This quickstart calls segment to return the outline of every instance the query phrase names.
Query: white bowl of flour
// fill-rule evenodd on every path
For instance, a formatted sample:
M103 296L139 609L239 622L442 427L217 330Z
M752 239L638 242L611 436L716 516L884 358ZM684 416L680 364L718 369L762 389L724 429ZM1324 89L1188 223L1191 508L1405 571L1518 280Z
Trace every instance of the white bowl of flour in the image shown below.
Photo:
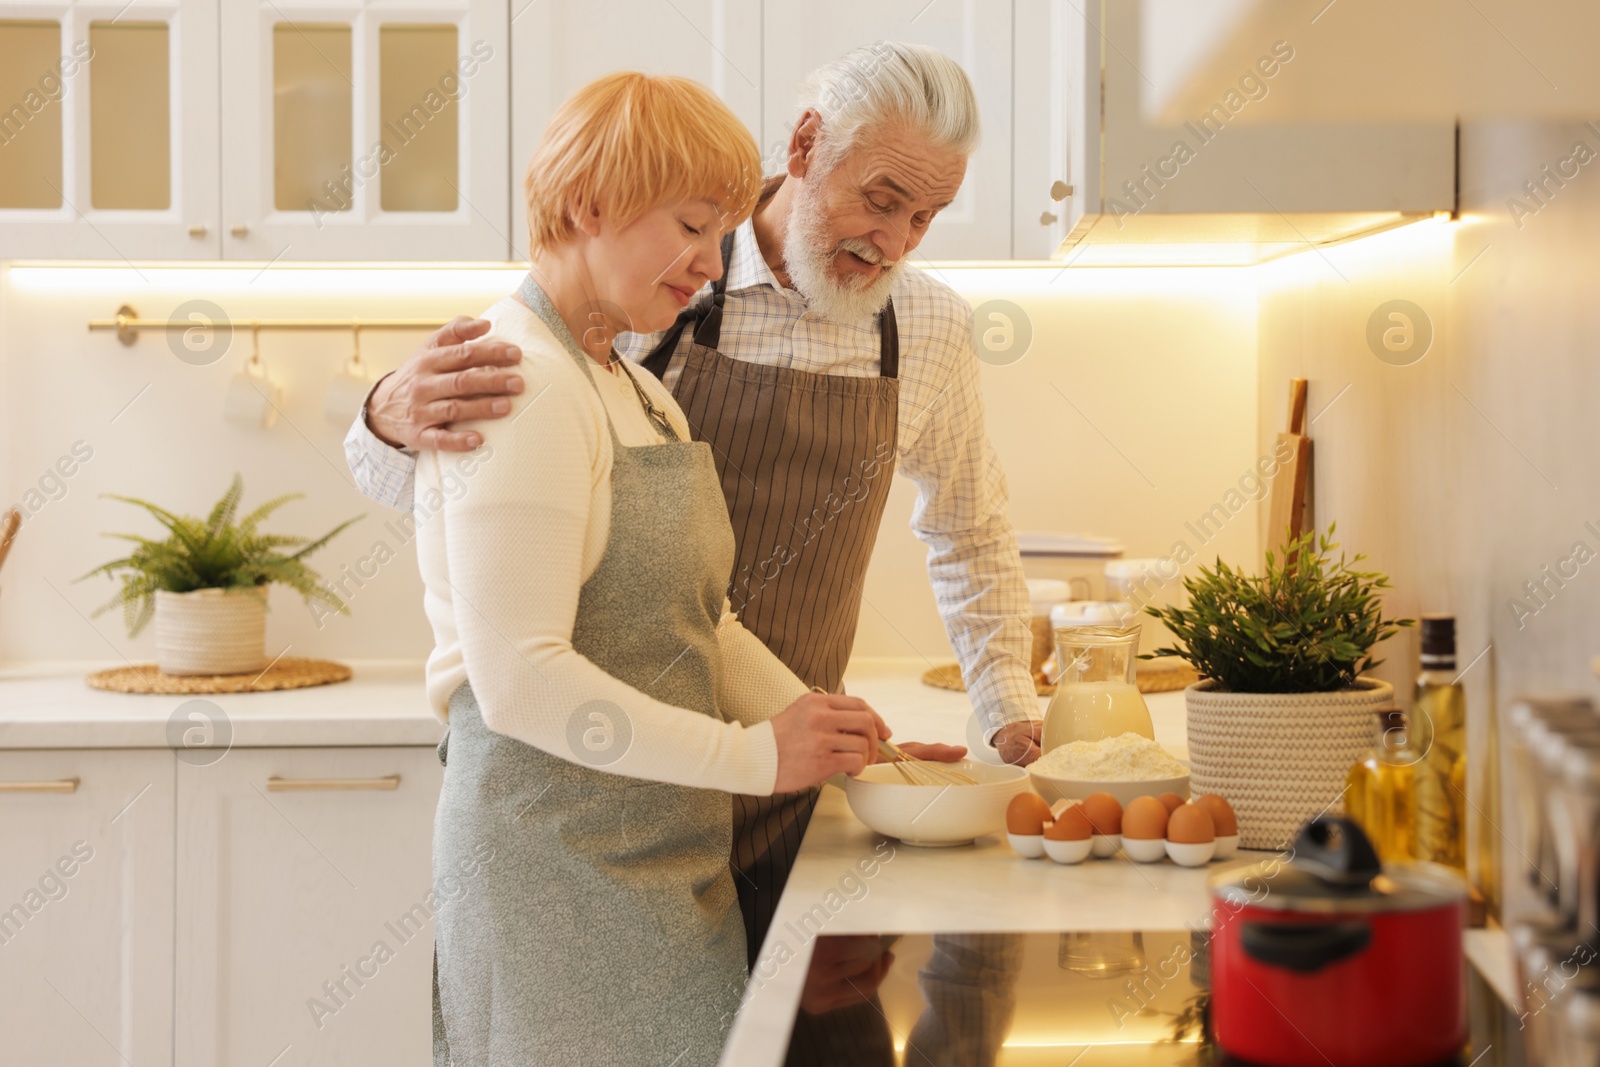
M1170 792L1187 799L1189 795L1189 770L1157 742L1130 732L1096 741L1074 741L1051 750L1027 768L1034 787L1048 803L1063 799L1080 799L1095 793L1108 793L1124 806L1139 796L1156 796Z

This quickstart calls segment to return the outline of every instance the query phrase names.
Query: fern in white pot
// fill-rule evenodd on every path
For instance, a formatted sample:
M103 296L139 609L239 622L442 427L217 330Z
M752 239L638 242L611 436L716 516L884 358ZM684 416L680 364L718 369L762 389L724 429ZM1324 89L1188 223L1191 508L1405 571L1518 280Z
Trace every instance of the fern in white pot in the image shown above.
M117 594L94 612L95 617L120 605L130 636L136 636L155 618L159 670L171 675L219 675L258 671L266 667L265 640L266 587L272 584L283 584L338 611L348 612L345 604L304 561L362 516L348 520L318 539L259 532L260 523L280 507L304 494L288 494L271 500L234 522L243 493L242 478L236 474L228 491L205 519L179 515L140 499L109 494L102 495L146 509L169 533L159 540L122 532L104 535L134 542L137 547L127 556L99 566L76 580L104 574L123 583Z

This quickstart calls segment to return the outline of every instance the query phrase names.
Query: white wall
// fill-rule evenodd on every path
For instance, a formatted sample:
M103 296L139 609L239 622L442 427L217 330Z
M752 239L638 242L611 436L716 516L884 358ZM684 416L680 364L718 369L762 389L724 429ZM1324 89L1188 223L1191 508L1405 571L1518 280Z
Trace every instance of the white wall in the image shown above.
M1567 167L1570 176L1534 201L1522 186L1570 157L1577 142L1600 154L1600 134L1578 125L1482 124L1461 130L1461 221L1394 234L1317 257L1301 256L1274 272L1260 299L1262 441L1281 421L1285 380L1297 374L1311 379L1311 411L1317 412L1349 384L1349 390L1311 429L1316 450L1315 505L1321 522L1337 519L1341 538L1391 574L1397 587L1388 602L1395 612L1451 611L1457 614L1462 666L1484 654L1468 672L1471 765L1484 767L1487 713L1520 692L1594 691L1590 661L1600 647L1600 565L1578 562L1578 545L1600 554L1600 430L1593 409L1600 392L1600 308L1593 291L1600 270L1600 164ZM1368 320L1378 305L1399 297L1421 306L1436 332L1431 351L1409 366L1391 366L1377 359L1364 337ZM1390 641L1382 674L1407 691L1415 671L1416 633ZM1565 558L1568 577L1549 580L1538 600L1528 595L1525 583L1539 582ZM1504 841L1506 864L1520 866L1515 842ZM1497 822L1510 833L1510 810Z
M304 491L308 499L285 506L268 528L317 535L347 516L368 515L310 562L329 578L359 563L380 541L400 551L355 593L351 616L317 621L292 592L273 590L268 634L271 653L337 657L422 657L430 647L413 555L386 522L396 517L362 499L351 484L341 450L342 430L322 416L323 393L350 349L349 334L262 334L262 358L287 390L283 421L267 432L235 428L220 415L227 382L249 356L249 333L240 328L225 358L207 367L181 362L160 333L146 334L130 349L84 325L130 302L144 317L167 318L182 302L199 297L217 302L238 326L254 317L440 316L483 309L516 284L511 271L300 270L279 268L9 268L0 284L0 499L20 502L80 440L94 455L28 518L0 582L0 660L152 658L152 634L129 640L116 614L86 618L115 588L103 579L75 585L72 580L119 551L100 531L156 532L155 524L127 505L97 498L107 492L146 497L173 510L199 512L221 495L234 471L244 473L247 506L284 492ZM1035 331L1031 349L1019 363L983 369L991 432L1010 478L1016 523L1023 528L1086 531L1120 537L1134 554L1163 554L1183 536L1204 552L1246 559L1256 550L1253 525L1241 518L1203 547L1183 526L1218 500L1255 458L1255 295L1251 272L1232 270L1047 271L999 268L945 272L976 303L999 295L1021 304ZM925 552L908 531L914 487L897 482L868 580L857 654L951 658L924 571ZM369 364L382 371L403 360L418 336L367 333L362 345Z
M1130 556L1166 556L1181 539L1204 561L1253 559L1258 538L1248 509L1205 542L1185 526L1221 500L1256 459L1254 272L1234 269L1129 269L1117 270L968 270L943 272L976 305L1001 297L1022 306L1035 331L1031 349L1019 362L982 370L989 429L1009 481L1014 524L1021 530L1092 533L1119 539ZM856 649L858 655L918 656L933 664L953 660L927 583L924 548L908 530L916 487L897 477L868 579Z
M397 516L366 502L354 488L341 448L343 430L323 417L324 393L352 348L350 334L262 333L261 354L272 375L287 388L282 417L270 431L240 429L222 420L224 391L251 351L249 331L237 328L226 356L206 367L179 360L161 332L148 333L126 348L109 333L88 333L85 323L129 302L145 317L165 319L187 299L212 299L240 327L252 317L440 316L483 309L515 276L509 272L438 272L254 269L12 269L4 279L3 361L7 378L0 418L6 458L0 495L30 513L0 580L0 660L152 658L153 629L130 641L116 613L87 618L116 588L103 577L75 585L72 580L127 546L100 536L102 530L155 534L160 527L130 505L97 498L102 492L142 497L175 511L202 514L225 490L235 470L245 477L245 508L286 492L304 492L307 499L286 505L267 524L268 531L319 535L340 521L365 512L367 517L310 560L329 579L359 562L381 540L399 549L401 540L383 525ZM270 593L269 653L342 657L421 657L429 647L413 553L408 548L355 593L351 616L317 621L296 595L280 587ZM369 364L385 370L402 360L418 336L367 333L362 347ZM94 453L52 498L29 495L79 440Z

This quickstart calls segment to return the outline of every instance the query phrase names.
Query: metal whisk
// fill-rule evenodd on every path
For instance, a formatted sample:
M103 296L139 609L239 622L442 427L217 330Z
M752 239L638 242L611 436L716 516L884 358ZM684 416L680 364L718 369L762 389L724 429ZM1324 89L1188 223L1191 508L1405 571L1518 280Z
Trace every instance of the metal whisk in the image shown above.
M974 777L938 762L924 760L911 756L889 741L879 740L878 747L880 758L885 762L891 763L908 784L921 786L934 785L976 785L979 781Z

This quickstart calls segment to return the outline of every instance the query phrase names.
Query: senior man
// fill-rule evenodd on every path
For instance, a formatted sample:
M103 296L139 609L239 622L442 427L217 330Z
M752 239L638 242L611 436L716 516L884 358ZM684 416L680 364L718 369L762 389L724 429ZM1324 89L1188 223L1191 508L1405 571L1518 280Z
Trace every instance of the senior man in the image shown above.
M755 215L723 240L723 272L663 335L626 335L625 355L664 379L684 409L696 439L712 446L738 544L729 596L742 621L808 684L838 692L856 631L865 574L895 469L920 488L912 528L929 547L928 567L937 600L987 739L1012 763L1038 758L1038 707L1029 666L1029 604L1000 468L985 430L968 304L959 294L907 262L936 216L956 197L980 131L976 101L961 67L935 49L880 41L818 69L801 86L799 117L788 141L786 172L767 179ZM456 319L375 388L345 442L349 462L364 494L401 510L411 507L415 448L463 450L479 447L478 434L450 430L449 423L504 415L523 381L510 370L521 358L516 347L500 342L469 343L489 327L482 320ZM733 865L754 961L816 799L815 791L770 798L736 797Z

